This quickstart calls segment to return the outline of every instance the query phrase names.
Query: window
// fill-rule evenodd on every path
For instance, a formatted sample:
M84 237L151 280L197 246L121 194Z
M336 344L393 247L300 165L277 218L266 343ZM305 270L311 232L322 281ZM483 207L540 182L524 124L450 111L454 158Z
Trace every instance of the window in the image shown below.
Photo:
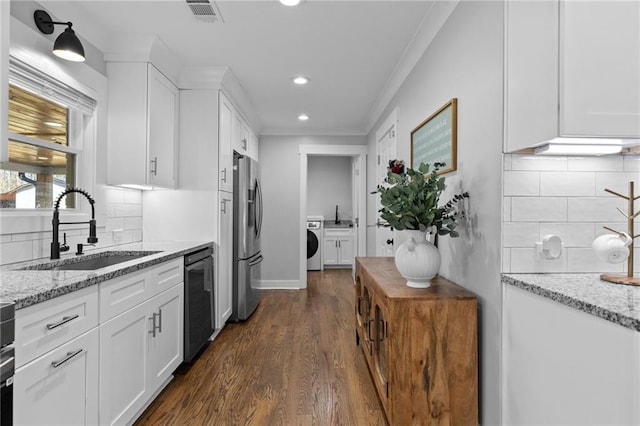
M0 209L51 209L60 193L68 186L79 186L77 166L82 155L82 129L87 117L92 114L96 102L61 82L54 80L25 64L11 57L10 68L8 130L9 134L7 146L9 160L0 165ZM70 194L61 201L60 208L75 208L75 194Z

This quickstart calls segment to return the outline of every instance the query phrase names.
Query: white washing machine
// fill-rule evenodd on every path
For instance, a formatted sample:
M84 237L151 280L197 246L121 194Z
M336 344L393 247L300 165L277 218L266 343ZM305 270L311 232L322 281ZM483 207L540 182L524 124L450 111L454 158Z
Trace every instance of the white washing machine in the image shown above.
M322 270L323 268L322 258L323 226L324 217L320 216L309 216L307 219L307 270Z

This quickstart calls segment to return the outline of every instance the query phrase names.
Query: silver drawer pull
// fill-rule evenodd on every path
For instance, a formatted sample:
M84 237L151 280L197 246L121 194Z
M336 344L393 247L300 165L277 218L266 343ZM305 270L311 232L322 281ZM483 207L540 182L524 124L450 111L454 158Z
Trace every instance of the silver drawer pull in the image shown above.
M51 364L53 368L56 368L65 363L76 356L83 352L83 349L78 349L80 350L69 352L67 353L66 357L59 361L53 361Z
M79 314L74 314L76 315L63 317L62 320L56 323L48 324L46 326L48 330L51 330L63 325L75 319L79 318Z

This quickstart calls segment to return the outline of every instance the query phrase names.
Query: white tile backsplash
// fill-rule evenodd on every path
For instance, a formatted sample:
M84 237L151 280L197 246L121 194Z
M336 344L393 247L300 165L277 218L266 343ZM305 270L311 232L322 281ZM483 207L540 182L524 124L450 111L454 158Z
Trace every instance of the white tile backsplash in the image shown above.
M106 218L102 223L98 222L98 247L108 247L114 245L142 241L142 191L122 188L106 187L105 194L105 200L95 200L99 202L106 202ZM6 234L0 235L0 264L12 263L49 256L52 232L34 232L32 233ZM67 233L67 243L73 251L78 243L86 243L87 232L83 229L61 231ZM118 241L113 241L112 234L113 229L123 229L122 238Z
M591 245L596 236L609 232L601 227L605 225L624 232L627 227L624 217L616 208L628 211L627 201L603 191L607 188L627 195L629 181L633 180L636 186L635 195L640 195L640 156L572 157L547 157L513 154L504 154L503 197L503 271L516 273L547 272L569 272L622 273L626 271L626 263L614 265L601 261L594 255ZM561 237L564 244L563 254L559 260L545 260L537 252L532 244L549 234ZM636 254L634 269L640 273L640 255ZM636 240L636 249L633 253L640 253L640 241ZM640 216L636 220L636 233L640 226ZM636 210L640 208L640 201L636 201Z
M540 172L540 196L595 196L595 190L596 174L593 172Z

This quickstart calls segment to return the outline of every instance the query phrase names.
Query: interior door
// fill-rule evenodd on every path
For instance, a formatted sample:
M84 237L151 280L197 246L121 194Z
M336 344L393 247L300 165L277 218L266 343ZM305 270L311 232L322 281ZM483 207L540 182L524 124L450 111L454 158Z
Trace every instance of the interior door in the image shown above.
M387 174L387 168L389 161L397 158L397 139L396 135L397 121L397 111L394 110L376 132L377 146L378 153L377 160L377 184L382 183ZM377 212L381 208L380 197L376 194L376 256L393 256L395 252L394 244L395 236L395 232L389 227L385 227Z

